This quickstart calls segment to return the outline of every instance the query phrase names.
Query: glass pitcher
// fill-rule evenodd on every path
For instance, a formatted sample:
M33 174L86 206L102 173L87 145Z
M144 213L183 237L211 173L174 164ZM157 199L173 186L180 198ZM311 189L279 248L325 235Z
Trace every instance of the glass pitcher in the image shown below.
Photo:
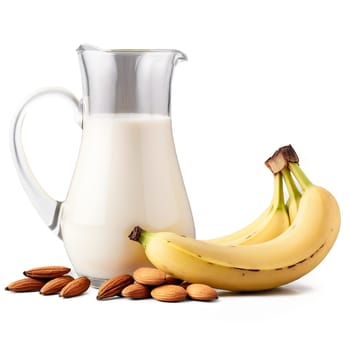
M150 265L140 245L128 239L129 234L136 224L150 230L168 230L191 236L195 235L192 214L178 163L173 139L170 114L170 92L173 69L176 63L187 58L182 52L175 50L104 50L88 45L82 45L77 50L82 78L83 96L80 101L69 91L59 88L46 88L29 97L14 119L11 129L11 146L14 162L21 182L32 203L47 226L61 237L76 274L89 277L96 288L105 280L118 274L131 273L135 268ZM52 94L61 96L74 107L81 117L82 137L78 158L65 202L56 201L47 194L33 176L22 146L21 131L24 116L32 101Z

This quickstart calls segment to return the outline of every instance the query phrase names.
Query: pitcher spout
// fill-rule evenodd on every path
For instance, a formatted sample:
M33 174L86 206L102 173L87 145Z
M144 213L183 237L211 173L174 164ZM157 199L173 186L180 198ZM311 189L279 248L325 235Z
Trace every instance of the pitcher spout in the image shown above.
M187 61L188 59L187 55L181 51L177 50L173 50L174 52L174 62L175 64L182 61Z
M99 113L141 113L170 115L170 93L173 68L180 61L187 60L186 54L178 50L158 49L103 49L87 44L83 44L77 49L83 82L84 110L90 114Z
M81 44L77 49L76 51L79 53L89 50L102 51L104 50L100 48L93 45L87 44Z

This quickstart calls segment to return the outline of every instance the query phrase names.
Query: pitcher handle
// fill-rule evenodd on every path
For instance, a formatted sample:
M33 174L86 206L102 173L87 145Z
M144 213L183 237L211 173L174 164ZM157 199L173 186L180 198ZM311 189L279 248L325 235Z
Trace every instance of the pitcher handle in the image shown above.
M62 97L67 102L72 104L77 113L74 115L80 115L79 120L77 117L76 121L82 128L82 106L78 99L68 90L58 87L50 87L39 90L27 98L13 119L10 129L10 146L12 155L19 178L24 189L36 210L47 226L56 233L59 234L59 215L62 202L57 201L47 194L45 190L41 186L33 174L25 154L22 141L22 128L27 109L32 102L46 96L50 95Z

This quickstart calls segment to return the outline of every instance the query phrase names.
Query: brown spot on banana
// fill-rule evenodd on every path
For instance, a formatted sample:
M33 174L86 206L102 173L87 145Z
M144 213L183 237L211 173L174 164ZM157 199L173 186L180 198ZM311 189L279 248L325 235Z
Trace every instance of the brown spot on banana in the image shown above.
M298 265L303 263L312 258L325 246L325 243L323 243L320 247L315 250L311 255L293 264L286 266L279 267L272 269L255 269L238 267L234 266L232 267L233 269L245 271L250 272L269 271L276 270L274 271L279 271L285 269L290 269Z

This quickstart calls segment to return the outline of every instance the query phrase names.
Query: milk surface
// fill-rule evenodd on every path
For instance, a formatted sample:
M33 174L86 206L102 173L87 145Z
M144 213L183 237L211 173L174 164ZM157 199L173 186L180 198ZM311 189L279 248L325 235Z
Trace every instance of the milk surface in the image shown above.
M137 224L147 230L171 231L192 236L194 235L194 226L191 212L178 163L172 135L171 120L169 116L140 114L102 114L87 116L84 120L82 141L76 167L67 198L63 205L61 217L61 231L66 250L77 273L100 281L121 273L131 273L136 267L149 265L141 245L127 238L131 231Z

